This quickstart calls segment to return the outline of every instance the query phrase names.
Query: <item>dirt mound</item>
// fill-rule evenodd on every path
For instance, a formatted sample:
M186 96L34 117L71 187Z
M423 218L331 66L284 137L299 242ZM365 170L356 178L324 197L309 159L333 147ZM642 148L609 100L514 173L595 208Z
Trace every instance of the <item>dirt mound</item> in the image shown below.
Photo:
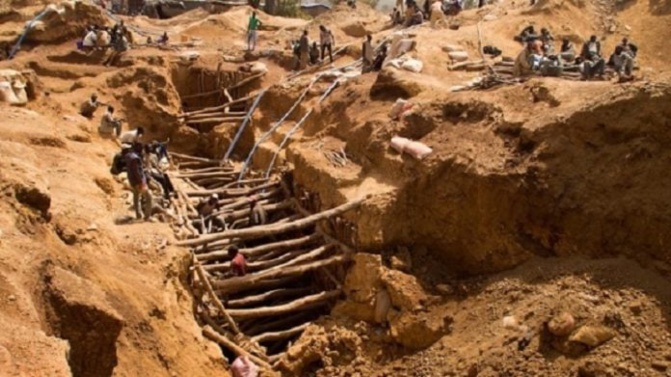
M50 5L47 9L51 10L26 34L25 41L29 44L60 43L77 38L83 37L86 28L91 25L107 25L107 19L101 10L97 7L91 4L83 2L64 2L57 5Z

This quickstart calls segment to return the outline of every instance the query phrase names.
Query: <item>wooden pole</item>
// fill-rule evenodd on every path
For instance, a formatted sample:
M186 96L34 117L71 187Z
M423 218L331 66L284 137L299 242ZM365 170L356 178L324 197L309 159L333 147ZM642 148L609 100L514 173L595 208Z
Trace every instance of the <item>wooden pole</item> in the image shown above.
M265 244L252 248L242 249L238 250L244 255L248 257L254 257L273 250L284 250L305 245L315 241L321 238L321 235L315 234L312 234L295 239ZM196 254L197 259L203 262L220 259L228 256L227 251L219 251L217 252L213 252L201 254ZM223 246L228 245L228 243L224 243ZM215 246L215 244L211 244L210 246Z
M229 300L227 304L229 308L236 308L247 307L259 304L269 300L279 299L289 297L301 296L310 293L311 288L281 288L279 289L271 290L258 295L250 296L235 300Z
M275 341L281 340L295 336L301 334L311 323L308 322L303 324L286 330L261 334L250 338L257 343Z
M195 246L223 239L238 238L242 239L263 236L267 236L305 228L314 224L319 221L330 217L335 216L360 206L366 200L372 196L368 195L331 209L304 218L287 224L278 225L272 224L253 227L245 229L237 229L215 234L207 235L195 239L179 241L177 246Z
M313 307L318 306L332 299L336 298L341 294L341 290L333 290L331 291L326 291L316 294L307 296L297 300L281 305L266 307L260 307L249 309L234 309L230 310L230 314L235 318L244 319L258 318L272 316L277 316Z
M223 304L214 292L205 272L202 268L198 261L194 257L193 261L193 265L199 277L199 279L205 288L210 298L215 305L222 314L226 320L234 334L236 335L240 333L240 331L235 321L229 314Z
M192 120L187 118L186 123L188 125L198 124L205 123L231 123L238 122L245 119L243 118L245 117L217 117L215 118L205 118Z
M209 326L205 326L202 330L203 335L207 338L211 340L216 342L225 347L234 353L238 356L245 356L262 368L271 371L273 370L270 364L259 358L253 355L224 336L218 333Z
M261 282L271 279L279 279L304 274L310 271L345 262L349 259L347 256L340 255L325 259L297 266L293 266L278 270L262 272L254 274L222 280L215 280L212 284L214 291L230 292L234 292L246 289L250 287L254 287Z
M225 109L230 108L231 106L247 102L253 100L257 95L248 95L250 96L243 97L222 105L211 107L206 108L190 112L181 114L178 116L181 118L192 116Z

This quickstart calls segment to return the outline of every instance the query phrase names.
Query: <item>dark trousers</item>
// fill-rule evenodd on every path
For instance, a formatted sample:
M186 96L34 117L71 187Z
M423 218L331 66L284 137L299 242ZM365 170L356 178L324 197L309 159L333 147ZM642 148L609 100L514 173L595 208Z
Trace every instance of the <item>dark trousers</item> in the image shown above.
M152 179L160 184L163 192L163 196L165 199L169 199L171 193L175 191L174 187L171 181L167 175L163 174L152 169L149 171L151 179Z
M321 45L321 60L324 60L325 56L325 51L328 50L328 54L331 62L333 62L332 51L332 44L330 43L326 43Z

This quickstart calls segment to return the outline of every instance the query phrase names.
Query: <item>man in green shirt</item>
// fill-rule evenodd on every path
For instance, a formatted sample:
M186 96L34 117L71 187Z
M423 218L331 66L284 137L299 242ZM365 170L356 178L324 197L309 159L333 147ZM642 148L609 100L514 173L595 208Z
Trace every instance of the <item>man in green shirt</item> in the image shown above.
M256 13L255 11L250 15L247 31L247 35L248 51L252 51L255 49L257 40L257 31L260 25L261 25L261 21L256 17Z

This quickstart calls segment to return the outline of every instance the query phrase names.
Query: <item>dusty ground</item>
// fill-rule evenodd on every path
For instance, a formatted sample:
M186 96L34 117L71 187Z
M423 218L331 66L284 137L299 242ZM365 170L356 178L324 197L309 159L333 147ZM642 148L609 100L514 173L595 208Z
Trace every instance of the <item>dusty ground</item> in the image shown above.
M375 197L349 219L358 225L357 244L364 253L357 257L344 288L346 294L333 312L296 341L281 367L288 376L671 376L671 367L669 215L671 182L665 169L669 160L668 106L671 88L663 52L669 35L669 7L664 3L542 0L533 8L525 2L501 2L461 14L459 31L422 27L411 32L419 45L411 54L425 63L421 75L390 69L356 78L337 88L310 118L280 159L281 166L293 168L296 182L317 195L324 208L370 192ZM16 59L0 66L34 70L40 79L39 98L24 109L3 107L0 120L3 200L0 221L0 375L155 376L228 375L218 347L204 340L193 318L190 292L185 288L187 251L165 246L172 236L166 223L120 224L116 220L128 214L127 192L109 176L108 165L116 146L95 135L99 115L92 122L76 115L78 104L95 91L133 125L144 125L155 138L171 137L173 147L184 152L221 157L236 129L223 125L203 132L178 124L182 96L202 89L202 72L215 71L223 56L225 71L235 72L243 58L245 22L251 10L245 7L213 16L198 10L164 22L140 17L126 21L155 36L167 30L172 41L190 40L197 45L177 51L145 47L127 53L120 68L103 68L100 54L85 56L72 52L75 37L86 24L105 20L97 9L81 6L73 16L52 20L59 34L36 33ZM478 73L447 70L446 44L458 44L477 56L477 21L489 15L481 25L484 41L515 57L520 46L510 38L529 23L551 28L557 40L567 35L577 47L590 33L601 36L607 53L626 34L640 46L640 81L626 85L535 79L520 85L481 92L449 93L449 88L475 77ZM260 51L245 58L264 62L270 71L260 83L235 93L238 97L265 86L270 88L233 158L244 159L256 139L290 108L311 76L282 82L292 58L286 44L307 27L313 37L320 22L333 29L338 46L353 44L336 65L350 63L367 31L378 40L389 34L385 17L361 5L358 15L342 6L312 22L261 15ZM0 45L13 41L41 6L24 0L0 11ZM265 168L284 135L314 104L327 85L321 82L254 158L255 167ZM389 141L394 134L420 140L435 150L421 163L390 150ZM571 314L576 324L565 336L551 335L545 323L563 312ZM415 106L404 122L390 120L388 113L397 97L409 98ZM330 165L323 151L345 149L350 161L344 168ZM201 58L191 66L178 63L180 51L197 49ZM596 329L611 339L585 347L585 333Z

